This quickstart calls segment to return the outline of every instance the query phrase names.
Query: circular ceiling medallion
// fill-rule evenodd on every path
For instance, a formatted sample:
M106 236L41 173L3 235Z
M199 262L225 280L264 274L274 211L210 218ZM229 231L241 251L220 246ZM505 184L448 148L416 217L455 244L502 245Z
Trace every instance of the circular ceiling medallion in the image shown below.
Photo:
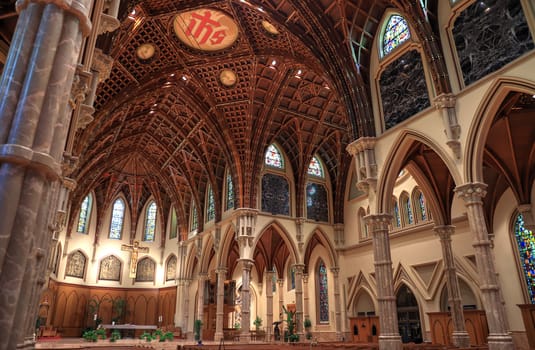
M148 60L152 58L154 56L155 52L155 47L153 44L149 43L143 43L145 44L141 44L136 50L136 53L137 57L141 60Z
M237 81L237 77L235 73L231 70L227 69L223 69L225 70L222 70L219 77L222 84L229 87L235 85Z
M262 26L267 33L274 35L279 35L279 32L275 26L269 22L265 20L262 20L261 25L262 23Z
M192 48L204 51L215 51L224 49L232 45L236 40L238 36L238 27L232 18L221 11L205 8L195 10L186 12L179 14L174 18L173 27L176 35L184 44Z

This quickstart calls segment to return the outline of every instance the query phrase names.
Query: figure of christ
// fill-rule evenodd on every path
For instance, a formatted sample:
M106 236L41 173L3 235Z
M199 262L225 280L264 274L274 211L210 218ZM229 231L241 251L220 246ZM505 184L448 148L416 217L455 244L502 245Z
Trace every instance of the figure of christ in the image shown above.
M130 262L129 277L132 278L136 278L137 266L138 256L139 252L146 253L150 252L148 247L143 247L139 246L139 241L135 240L132 245L122 244L121 246L121 250L126 251L130 251L131 253Z

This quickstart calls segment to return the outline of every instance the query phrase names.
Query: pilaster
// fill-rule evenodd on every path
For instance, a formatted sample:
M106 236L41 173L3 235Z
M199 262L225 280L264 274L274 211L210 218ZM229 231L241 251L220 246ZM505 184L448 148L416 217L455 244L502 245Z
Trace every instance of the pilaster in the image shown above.
M273 279L274 273L272 270L268 270L265 275L266 297L266 337L266 341L270 342L273 341L272 336L273 312Z
M441 94L436 97L434 101L435 108L440 111L445 132L447 139L447 144L450 148L457 159L460 159L461 155L461 145L459 140L461 131L460 125L458 124L455 106L456 102L456 97L452 94Z
M305 265L303 264L294 264L295 272L295 292L296 304L295 323L296 321L295 330L296 334L298 335L300 340L302 340L304 335L303 330L303 320L304 322L303 313L303 287L302 283L303 273Z
M342 341L344 337L342 331L341 305L340 283L339 279L339 275L340 267L332 267L331 270L334 279L333 284L334 282L334 298L335 314L335 318L336 336L338 341Z

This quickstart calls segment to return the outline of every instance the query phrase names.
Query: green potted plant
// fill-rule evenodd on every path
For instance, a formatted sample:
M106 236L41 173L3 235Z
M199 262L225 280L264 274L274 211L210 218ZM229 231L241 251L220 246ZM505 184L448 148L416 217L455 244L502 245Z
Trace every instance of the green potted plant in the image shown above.
M120 330L114 329L111 333L110 338L110 342L115 342L120 339L121 339L121 335L119 331Z
M86 341L91 342L97 342L98 337L95 331L96 330L88 330L84 332L82 336Z
M154 339L155 339L152 334L148 332L143 332L145 333L141 334L140 339L144 339L147 341L145 342L150 342Z
M197 344L202 344L201 336L201 332L203 323L202 320L198 319L194 321L194 339L199 343Z
M310 332L311 326L312 328L312 323L310 319L306 318L304 321L304 328L306 332L305 336L307 340L313 339L312 338L312 333Z
M258 316L257 315L253 323L255 326L256 331L258 331L262 324L262 319Z

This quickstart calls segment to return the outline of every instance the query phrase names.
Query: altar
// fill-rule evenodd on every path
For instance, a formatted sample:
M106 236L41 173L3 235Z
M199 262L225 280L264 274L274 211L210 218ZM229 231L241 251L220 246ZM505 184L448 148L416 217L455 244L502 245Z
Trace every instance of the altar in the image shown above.
M101 324L99 327L108 330L119 330L121 333L121 338L137 338L136 332L137 330L142 331L152 331L158 328L156 325L145 325L125 324Z

